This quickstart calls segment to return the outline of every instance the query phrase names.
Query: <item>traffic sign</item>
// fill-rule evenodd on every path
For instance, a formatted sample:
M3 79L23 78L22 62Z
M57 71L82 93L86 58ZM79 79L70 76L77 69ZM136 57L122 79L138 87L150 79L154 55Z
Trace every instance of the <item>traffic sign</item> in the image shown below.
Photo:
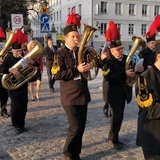
M17 28L21 28L23 25L23 15L21 14L11 14L11 18L12 26L16 26Z
M41 18L41 23L48 23L49 19L49 15L45 14L42 14L40 20Z
M49 23L41 23L41 33L50 33L50 30Z
M42 5L42 7L40 11L41 14L45 14L44 13L48 14L49 12L46 4Z

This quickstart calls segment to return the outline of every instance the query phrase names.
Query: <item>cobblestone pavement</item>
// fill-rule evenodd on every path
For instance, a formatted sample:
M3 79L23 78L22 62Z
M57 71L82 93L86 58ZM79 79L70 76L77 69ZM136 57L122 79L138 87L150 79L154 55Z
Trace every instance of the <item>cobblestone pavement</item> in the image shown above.
M0 160L63 160L63 156L62 152L68 127L67 123L66 116L60 103L59 85L59 81L56 81L55 85L56 91L55 93L50 93L48 88L47 76L46 75L46 70L43 75L42 81L42 85L40 95L42 101L29 101L27 114L26 119L26 126L29 130L23 134L17 135L14 131L12 127L10 118L5 118L0 117ZM92 100L89 105L88 110L88 114L86 127L83 139L83 147L81 155L82 160L144 160L143 155L141 149L135 145L136 131L137 125L136 127L137 115L138 109L136 105L135 97L133 95L133 102L126 106L125 110L124 119L120 133L120 140L125 143L124 149L120 151L115 150L112 145L107 142L107 138L109 130L110 122L109 118L106 118L103 113L103 107L104 103L102 97L102 88L101 90L102 78L100 71L99 74L95 80L89 82L89 86L91 94ZM9 109L9 105L9 101L7 108Z

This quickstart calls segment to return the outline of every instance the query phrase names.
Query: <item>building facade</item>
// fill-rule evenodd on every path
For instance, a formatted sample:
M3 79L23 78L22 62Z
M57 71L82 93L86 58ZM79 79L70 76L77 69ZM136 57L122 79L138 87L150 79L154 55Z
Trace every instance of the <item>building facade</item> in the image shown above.
M63 35L62 31L67 19L67 15L69 14L72 7L75 6L75 12L81 16L81 26L79 30L80 34L83 34L84 28L83 22L97 29L90 38L89 45L94 46L96 50L101 47L105 43L105 39L104 34L108 26L109 20L113 20L119 29L120 30L121 38L123 44L126 50L129 50L133 44L132 37L135 36L142 37L145 41L145 34L148 30L150 25L154 19L156 15L160 14L160 0L118 0L120 1L112 0L47 0L47 4L49 11L49 15L50 19L49 21L50 25L50 29L56 29L56 38L55 42L56 42L58 46L60 42L63 41ZM40 34L40 22L39 17L34 16L34 21L32 16L30 16L31 23L31 27L34 32L33 37L44 37L44 34ZM49 33L52 34L52 32Z

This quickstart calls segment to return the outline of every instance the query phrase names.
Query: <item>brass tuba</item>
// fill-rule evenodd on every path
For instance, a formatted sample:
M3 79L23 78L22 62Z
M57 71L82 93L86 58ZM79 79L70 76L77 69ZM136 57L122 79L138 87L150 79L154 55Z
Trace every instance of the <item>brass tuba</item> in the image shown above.
M145 42L142 38L135 36L133 36L132 39L134 43L134 44L131 49L130 52L127 57L126 62L125 70L133 69L133 66L131 64L132 58L134 54L140 46L144 45L145 43ZM126 82L128 86L132 86L135 82L136 78L135 77L131 78L127 77L126 80Z
M45 53L45 49L42 46L38 41L35 41L36 45L27 55L16 63L12 68L18 68L18 70L21 74L22 75L21 77L17 79L12 73L6 74L5 73L2 77L2 83L3 87L9 90L13 90L17 89L21 86L27 82L32 78L34 77L37 72L37 67L32 67L28 65L24 66L22 65L22 61L23 62L29 58L33 59L41 56L44 56L46 52Z
M6 56L7 52L7 51L11 46L11 40L14 34L14 32L10 30L9 32L9 34L10 32L9 37L3 48L0 52L0 57L4 58Z
M97 76L99 68L98 67L98 57L96 51L95 52L94 48L90 47L86 47L86 45L90 39L92 35L97 29L90 26L86 24L84 24L84 31L81 42L79 47L78 54L78 64L80 64L84 62L89 63L90 63L93 68L93 69L87 72L82 73L83 77L87 80L93 80ZM88 50L90 54L85 54L87 50ZM95 72L94 73L92 76L91 71Z

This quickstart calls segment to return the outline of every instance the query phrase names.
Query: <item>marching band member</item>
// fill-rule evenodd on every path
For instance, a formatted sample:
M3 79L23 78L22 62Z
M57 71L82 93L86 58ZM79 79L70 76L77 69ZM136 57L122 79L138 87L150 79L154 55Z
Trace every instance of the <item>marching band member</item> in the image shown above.
M160 88L159 90L160 82L160 40L156 40L155 45L155 63L150 65L147 70L140 75L137 80L135 89L137 102L139 109L138 115L137 130L136 145L142 147L143 152L145 160L159 160L160 158L160 105ZM148 32L150 37L155 37L156 33L159 31L160 21L160 15L157 15L154 20L150 27ZM153 60L154 62L154 57Z
M160 84L160 40L157 40L155 49L156 51L156 62L148 69L139 76L137 80L136 87L136 96L139 109L138 116L138 128L137 132L136 145L142 147L143 152L145 160L159 160L160 158L160 92L159 88Z
M9 96L11 100L11 118L12 124L16 133L19 134L27 130L25 127L25 119L27 110L28 100L28 83L26 83L14 90L8 90ZM12 54L7 55L4 60L1 66L2 73L7 74L11 73L18 79L22 76L20 72L19 73L18 68L12 68L22 57L22 51L21 44L27 42L27 37L19 28L16 33L13 36L11 41L12 45ZM30 59L28 61L29 66L30 65L34 65L34 61Z
M147 45L146 43L147 47L139 53L139 57L142 58L144 58L143 67L144 65L144 70L145 70L152 66L155 62L155 56L156 58L155 49L155 45L156 41L155 39L155 35L151 36L147 34L149 34L149 31L146 35L146 39Z
M10 114L7 113L7 107L6 109L8 98L8 93L7 89L6 89L2 86L1 79L3 74L1 75L0 76L0 96L1 110L1 115L2 117L6 117L6 118L10 117ZM0 73L1 71L1 65L3 61L2 57L1 59L0 57Z
M0 100L1 114L2 117L6 117L6 118L10 116L7 112L7 107L6 109L8 98L8 93L6 89L2 86L1 79L3 74L0 74ZM2 27L0 27L0 43L1 41L1 40L5 38L5 34ZM3 61L3 58L5 57L2 56L3 52L3 48L0 52L0 67ZM1 71L1 67L0 69Z
M65 44L65 45L57 51L55 56L58 57L58 70L54 73L54 77L56 80L60 80L60 86L61 102L67 116L69 127L67 136L63 151L64 155L64 160L80 160L80 155L82 147L82 139L85 128L87 115L87 108L88 104L91 100L89 91L88 87L88 83L86 79L85 80L81 73L88 71L92 68L90 64L87 64L84 62L78 65L78 51L79 47L77 47L80 43L80 36L78 32L78 28L76 27L80 27L80 18L78 14L73 13L73 9L70 17L69 15L67 22L67 26L63 29ZM107 57L107 55L102 54L102 59ZM76 19L76 21L72 21L72 15L74 20Z
M129 77L135 77L136 73L132 70L133 69L127 70L125 68L127 56L123 54L124 48L120 39L120 35L119 31L117 27L112 20L109 23L109 27L105 34L106 40L107 41L111 43L107 49L108 51L108 57L107 57L105 66L102 68L103 80L103 97L105 102L109 104L111 113L111 125L108 137L109 142L118 150L122 149L123 148L123 144L124 143L119 140L119 131L120 131L123 119L125 104L127 100L127 103L130 103L132 99L132 86L128 86L126 82L126 78ZM142 67L138 69L138 73L143 71L143 67Z

